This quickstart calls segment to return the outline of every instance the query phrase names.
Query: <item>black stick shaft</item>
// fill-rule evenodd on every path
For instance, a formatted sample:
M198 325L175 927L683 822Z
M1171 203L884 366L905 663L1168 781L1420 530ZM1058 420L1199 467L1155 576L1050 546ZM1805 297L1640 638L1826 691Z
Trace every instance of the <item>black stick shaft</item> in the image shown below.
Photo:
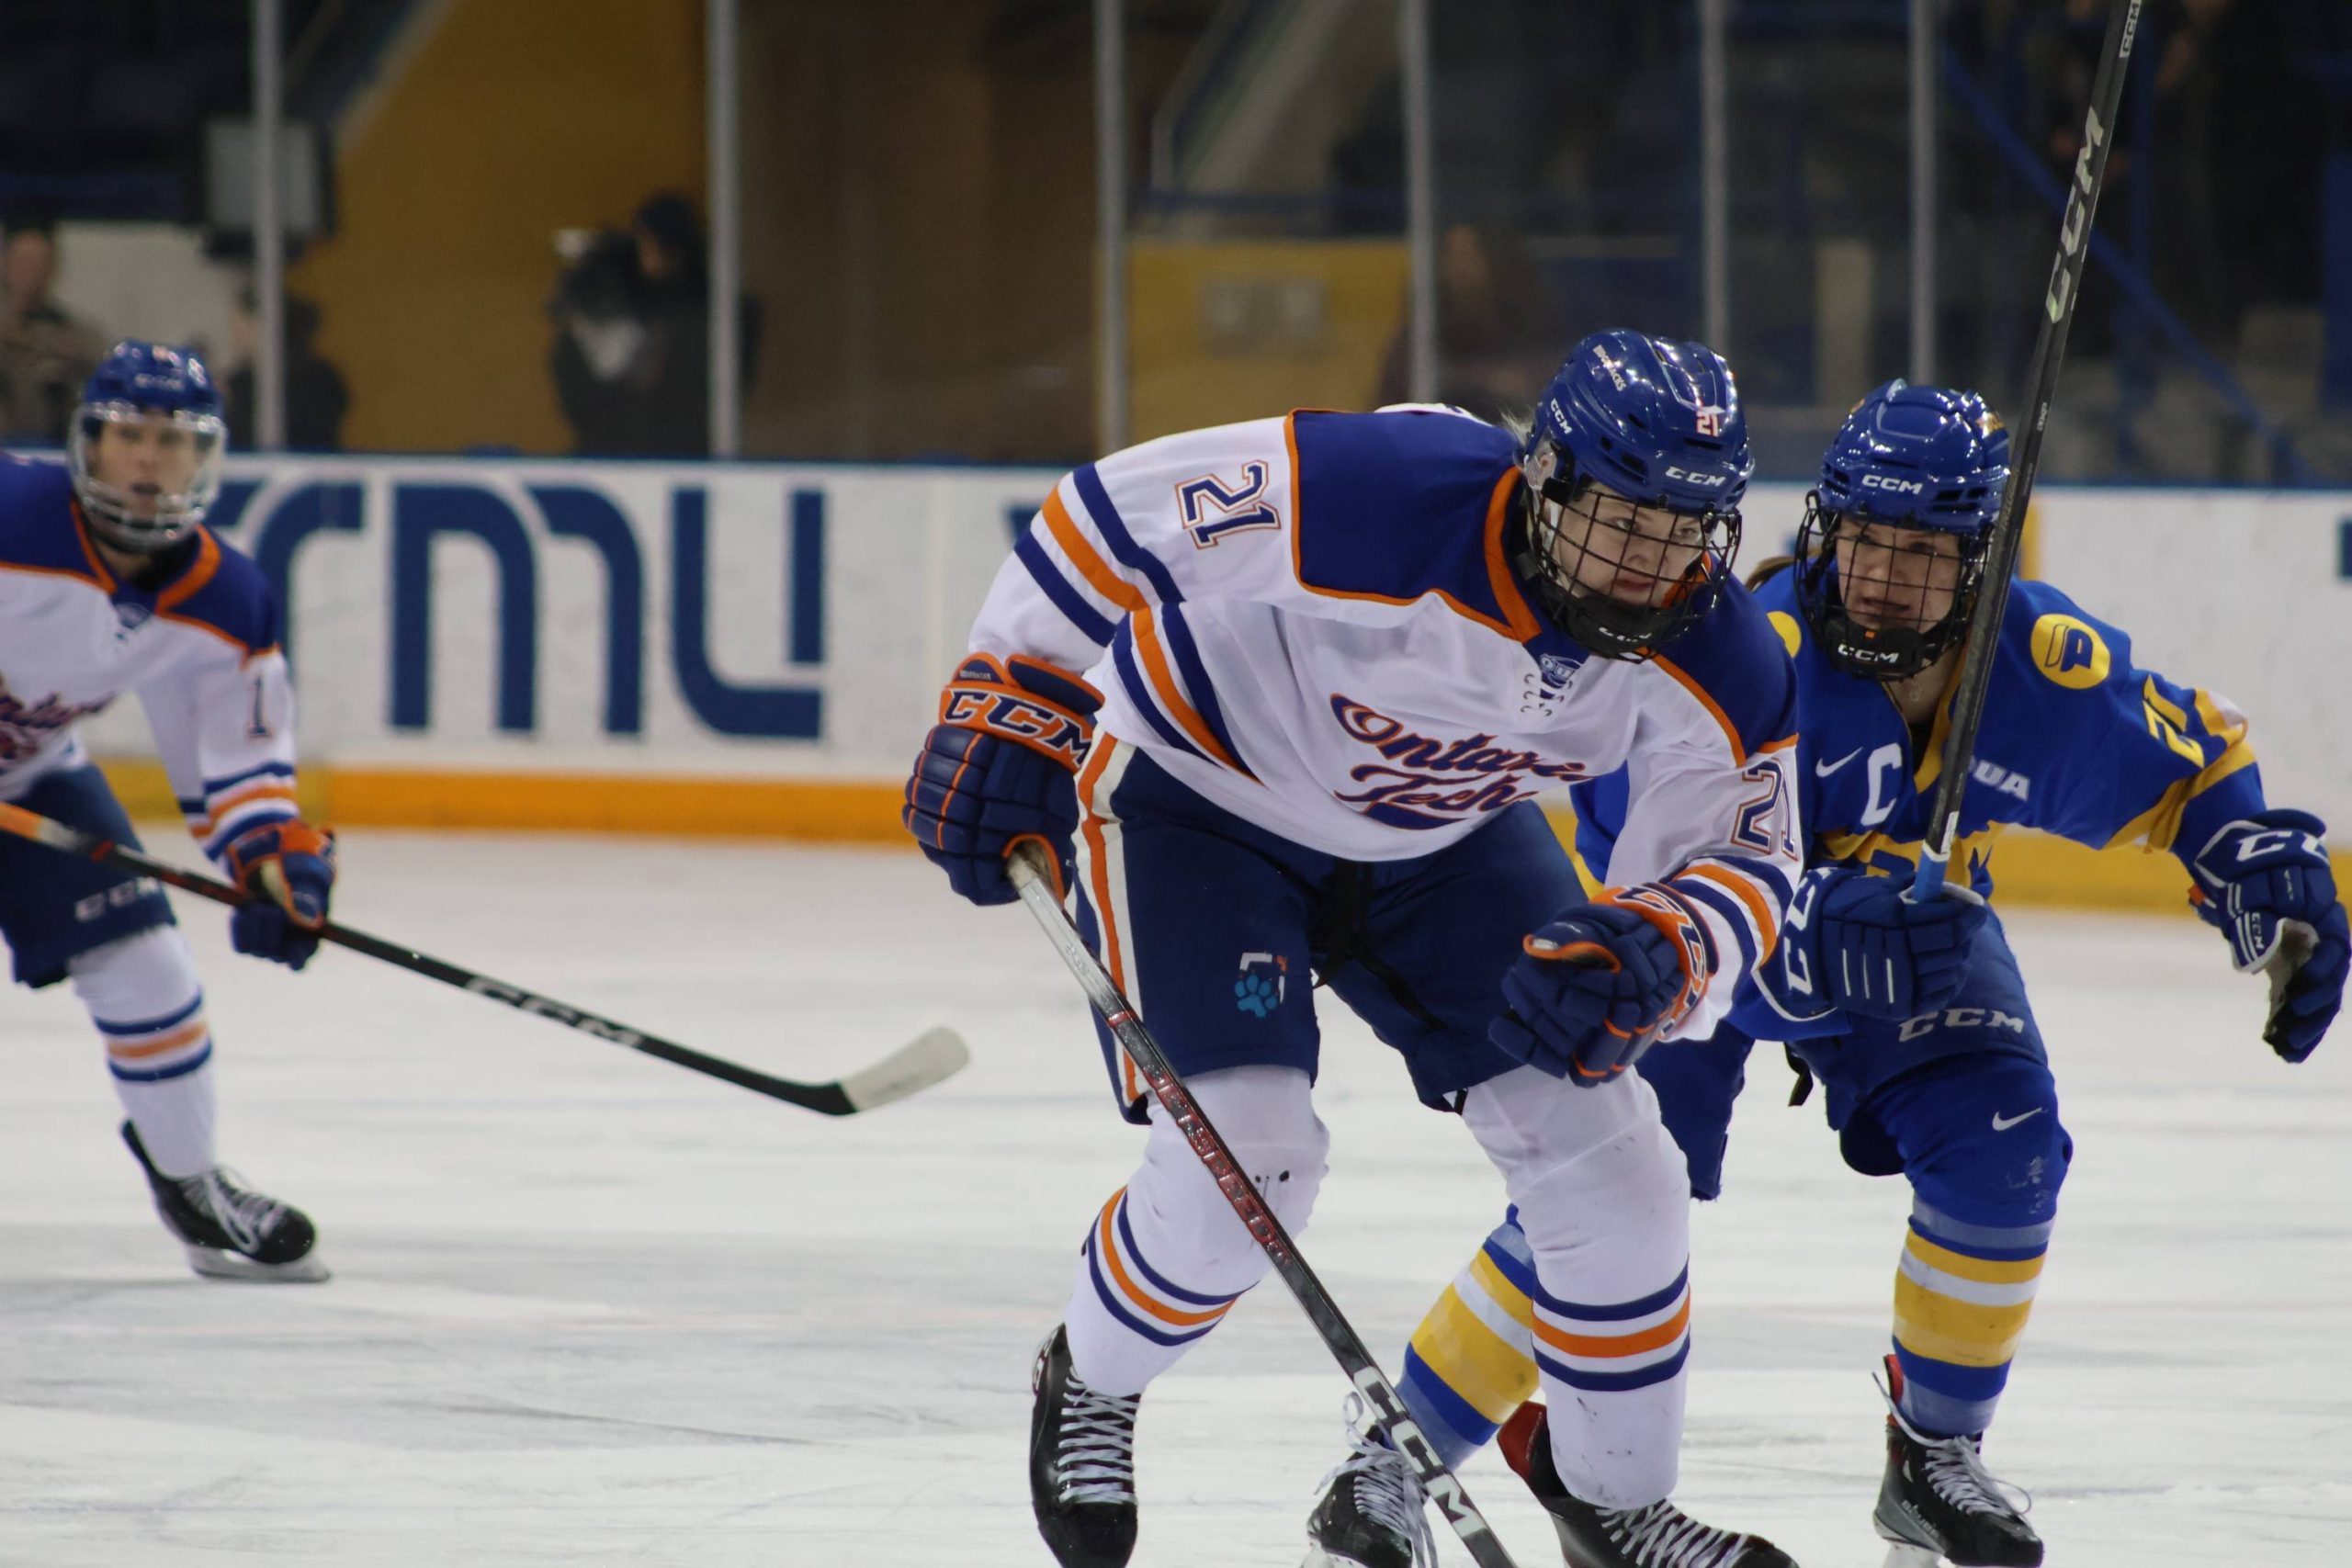
M1070 922L1047 875L1024 850L1012 856L1010 874L1016 889L1159 1103L1208 1170L1238 1216L1267 1256L1387 1436L1481 1568L1514 1568L1511 1559L1460 1483L1410 1417L1403 1402L1227 1145L1199 1107L1148 1030Z
M1997 639L2016 566L2029 502L2087 255L2093 219L2107 168L2128 62L2144 0L2122 0L2112 6L2084 134L2062 219L2061 232L2031 362L2028 421L2014 439L2010 476L1996 520L1984 578L1972 620L1914 897L1933 897L1949 874L1966 784L1994 667Z
M321 939L537 1016L762 1094L828 1114L843 1115L860 1109L838 1083L808 1084L775 1077L611 1021L516 986L330 920L319 930ZM62 852L118 867L233 908L250 902L245 895L227 884L13 806L0 803L0 829Z

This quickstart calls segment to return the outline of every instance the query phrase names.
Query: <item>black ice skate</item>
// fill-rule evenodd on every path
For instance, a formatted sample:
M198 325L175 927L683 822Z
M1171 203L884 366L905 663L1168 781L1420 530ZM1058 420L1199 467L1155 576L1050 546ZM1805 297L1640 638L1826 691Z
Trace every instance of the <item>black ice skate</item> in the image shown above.
M1887 1359L1887 1462L1872 1521L1879 1534L1893 1544L1885 1568L1932 1568L1945 1561L1962 1568L2035 1568L2043 1562L2043 1544L2021 1515L2031 1500L2018 1489L1990 1475L1980 1455L1982 1435L1939 1438L1921 1433L1902 1417L1897 1407L1903 1387L1899 1364L1892 1354Z
M314 1252L315 1230L308 1216L293 1207L246 1188L233 1173L220 1166L198 1176L176 1179L162 1175L151 1162L133 1125L126 1121L121 1129L122 1136L146 1175L159 1215L184 1245L189 1263L198 1274L217 1279L287 1282L314 1282L328 1279L328 1272Z
M1310 1545L1302 1568L1434 1568L1436 1549L1425 1516L1425 1494L1406 1460L1365 1427L1363 1401L1351 1393L1346 1402L1347 1420L1354 1451L1325 1478L1323 1496L1306 1524Z
M1133 1436L1139 1398L1097 1394L1073 1373L1065 1327L1058 1325L1039 1349L1035 1368L1030 1473L1033 1505L1041 1535L1062 1568L1125 1568L1136 1540L1136 1503L1133 1482Z
M1524 1404L1505 1426L1500 1439L1507 1461L1521 1474L1554 1521L1568 1568L1798 1568L1793 1560L1761 1538L1713 1529L1690 1518L1666 1500L1636 1508L1608 1509L1587 1503L1568 1494L1553 1461L1544 1406Z

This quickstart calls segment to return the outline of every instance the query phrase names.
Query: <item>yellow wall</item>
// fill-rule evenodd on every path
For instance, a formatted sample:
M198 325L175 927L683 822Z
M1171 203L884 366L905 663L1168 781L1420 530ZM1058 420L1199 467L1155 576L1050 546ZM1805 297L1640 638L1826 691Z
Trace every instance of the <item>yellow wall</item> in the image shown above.
M1185 243L1137 239L1129 250L1131 424L1136 440L1306 407L1353 409L1370 406L1404 311L1409 262L1403 243L1385 241Z
M551 326L543 308L560 268L549 242L558 228L625 224L645 196L670 187L700 200L704 186L703 0L446 0L429 34L334 158L337 233L311 248L289 272L289 288L322 307L320 349L345 372L353 399L343 438L352 449L457 451L490 443L549 454L570 448L547 368Z

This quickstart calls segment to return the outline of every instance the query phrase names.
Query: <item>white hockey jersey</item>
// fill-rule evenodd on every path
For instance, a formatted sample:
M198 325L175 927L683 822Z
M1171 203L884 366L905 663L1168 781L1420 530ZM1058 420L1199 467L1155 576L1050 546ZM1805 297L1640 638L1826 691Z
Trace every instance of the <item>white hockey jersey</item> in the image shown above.
M211 855L249 827L294 817L294 714L275 593L254 563L204 529L179 575L154 590L118 581L88 543L63 468L0 457L0 799L20 800L40 777L87 761L74 725L129 692L138 694L188 828Z
M1037 658L1081 674L1104 698L1097 722L1216 806L1311 849L1358 862L1417 858L1463 837L1504 806L1627 765L1633 801L1609 869L1618 884L1664 882L1702 920L1718 973L1746 971L1771 948L1801 864L1794 773L1793 682L1784 646L1737 583L1697 628L1644 664L1596 659L1537 611L1507 564L1521 481L1507 433L1451 411L1389 411L1372 414L1300 413L1162 438L1082 467L1061 479L998 576L971 634L975 651ZM1732 998L1729 985L1714 987L1677 1032L1703 1035Z

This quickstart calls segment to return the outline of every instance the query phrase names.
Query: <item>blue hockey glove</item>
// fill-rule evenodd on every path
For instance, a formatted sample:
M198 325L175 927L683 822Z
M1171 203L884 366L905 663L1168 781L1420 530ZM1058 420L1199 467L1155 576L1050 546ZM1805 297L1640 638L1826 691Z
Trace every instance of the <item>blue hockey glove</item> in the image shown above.
M1956 994L1967 969L1971 944L1990 914L1983 897L1967 888L1946 883L1936 897L1916 902L1909 897L1916 872L1884 877L1841 866L1821 866L1804 874L1788 910L1778 952L1771 960L1770 990L1786 1010L1798 1017L1836 1009L1870 1018L1899 1021L1941 1010Z
M237 836L222 851L223 863L237 885L253 901L234 908L231 918L232 942L236 951L302 969L316 951L336 873L334 834L296 818L267 823Z
M1068 888L1078 809L1073 775L1085 756L1100 696L1081 680L1050 665L1016 656L1005 661L977 654L967 657L943 694L939 720L927 736L907 786L902 820L927 857L945 871L955 893L981 906L1010 902L1018 897L1007 875L1006 856L1023 841L1039 841L1047 851L1059 891Z
M2223 826L2190 863L2198 882L2190 895L2200 917L2222 931L2230 942L2233 964L2242 973L2267 971L2271 983L2271 1009L2264 1039L2288 1062L2302 1062L2316 1047L2341 1006L2352 942L2348 943L2346 908L2339 900L2320 819L2305 812L2276 808Z
M1617 1077L1690 1010L1703 989L1710 966L1704 938L1695 919L1665 894L1638 889L1607 896L1561 915L1524 940L1522 955L1505 973L1501 987L1510 1010L1489 1024L1488 1039L1513 1057L1580 1087Z

